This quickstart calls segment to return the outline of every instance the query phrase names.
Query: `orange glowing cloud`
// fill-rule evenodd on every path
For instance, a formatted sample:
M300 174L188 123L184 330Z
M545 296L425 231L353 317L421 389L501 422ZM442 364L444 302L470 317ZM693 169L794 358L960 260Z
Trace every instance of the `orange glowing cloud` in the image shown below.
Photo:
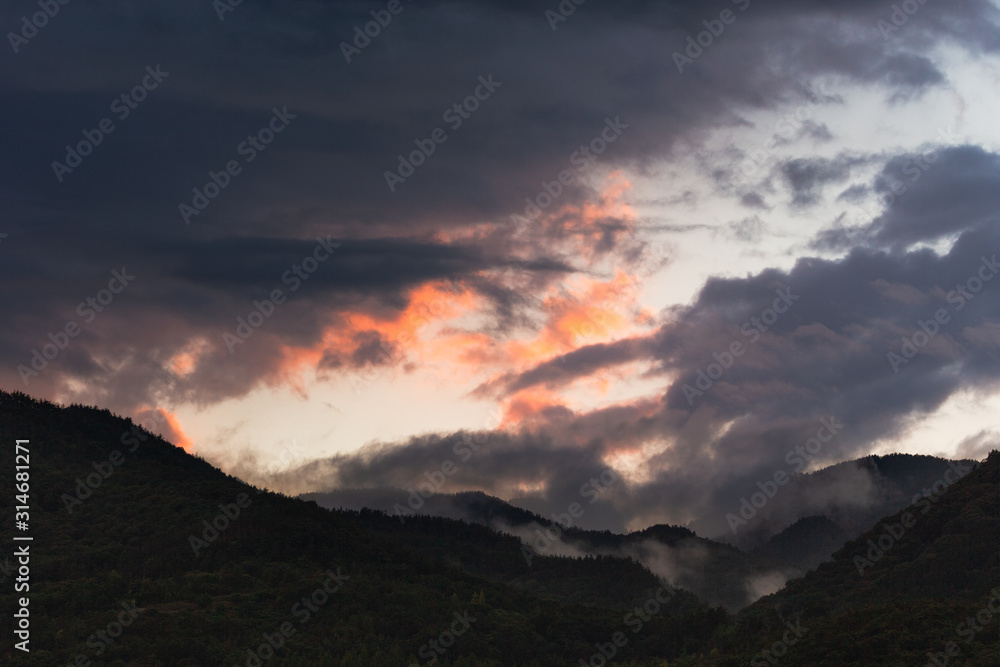
M534 231L547 240L548 244L585 259L590 264L599 259L608 235L617 238L634 233L635 212L623 199L632 186L620 171L616 170L606 177L604 186L595 201L586 201L580 204L568 203L543 213L520 233L527 232L527 239L531 239Z
M534 329L522 327L507 337L483 330L492 303L469 285L445 280L430 281L408 290L406 307L397 311L370 304L337 314L316 345L305 347L283 346L282 360L269 383L287 385L304 397L306 375L311 372L357 374L378 366L406 362L408 371L418 369L431 383L463 384L520 372L585 346L642 334L656 322L650 310L641 305L642 279L629 273L626 265L606 250L608 235L633 234L636 215L624 199L631 186L620 171L611 173L596 201L567 205L544 214L538 221L547 250L569 251L591 263L591 275L572 274L549 281L541 289L517 282L525 277L512 270L484 270L480 277L514 291L533 290L525 295L537 297ZM565 399L549 391L534 389L507 398L503 410L502 427L530 423L537 414L571 413ZM450 243L480 239L500 229L483 223L463 232L440 232L437 241ZM615 384L627 378L602 371L580 381L593 391L606 396ZM198 351L190 350L172 360L177 373L188 369ZM601 252L608 257L603 271L614 268L611 277L598 277Z
M195 371L199 361L202 356L211 350L211 346L208 340L201 338L191 342L169 359L165 365L168 371L178 376L183 377L189 375Z
M470 289L443 281L436 281L423 284L409 291L407 308L389 313L375 313L358 310L339 313L337 323L326 328L321 341L311 348L284 346L282 363L274 379L275 383L289 384L298 392L304 393L303 371L319 368L325 358L349 359L363 347L371 336L377 334L381 347L374 363L389 363L405 357L415 359L424 365L440 362L450 362L460 369L463 363L470 367L496 358L488 352L493 339L486 335L459 329L448 325L481 312L485 304L481 296Z
M179 420L175 415L162 408L153 408L145 406L139 408L135 411L134 420L147 430L160 435L166 440L188 452L193 451L193 442L186 436L181 428Z
M648 320L642 316L637 301L640 286L637 280L620 269L613 278L607 281L579 278L554 287L541 305L546 317L545 324L533 339L513 341L509 344L510 359L516 370L526 368L567 353L585 345L612 340L637 333L643 327L648 325ZM636 310L636 317L629 313Z
M572 412L553 393L541 388L521 392L506 401L503 406L500 428L506 428L531 425L543 413L556 411L568 415Z
M405 309L391 316L378 317L369 313L353 312L344 314L345 332L352 334L361 331L376 331L387 341L393 344L413 343L419 341L424 333L433 326L474 312L482 306L481 297L466 287L450 285L442 280L424 284L412 289L408 295L408 304Z
M632 186L620 171L617 170L608 175L605 186L596 202L584 202L577 218L579 222L572 229L595 243L600 240L600 235L604 232L599 223L610 219L617 220L627 228L623 231L631 232L636 216L631 206L624 202L624 197Z

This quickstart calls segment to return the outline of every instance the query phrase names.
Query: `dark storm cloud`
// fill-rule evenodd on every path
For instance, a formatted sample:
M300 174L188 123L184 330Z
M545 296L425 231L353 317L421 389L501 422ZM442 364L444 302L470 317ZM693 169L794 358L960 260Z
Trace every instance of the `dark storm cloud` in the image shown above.
M299 118L198 220L198 224L274 233L294 217L294 229L336 226L341 233L382 225L451 225L520 211L518 203L566 166L572 151L595 136L607 115L617 115L641 131L626 135L602 161L611 163L660 157L685 132L712 124L730 113L730 104L765 106L797 88L796 79L837 72L875 83L892 74L904 88L934 83L933 77L916 78L914 62L873 38L863 50L828 35L817 45L806 24L812 7L822 15L826 3L751 6L741 31L722 40L697 63L707 77L679 77L668 56L706 16L698 3L621 3L581 7L568 24L553 34L542 16L547 3L518 3L500 8L470 4L453 13L410 3L348 66L338 46L368 14L368 4L312 3L266 4L245 2L221 23L206 3L153 3L137 9L123 3L104 3L100 9L70 7L20 54L2 64L13 125L21 129L4 147L25 158L8 172L10 188L46 200L61 215L87 197L102 225L128 225L133 218L170 229L177 205L235 154L236 144L266 121L273 105L286 106ZM108 102L138 82L146 65L161 63L171 76L58 189L48 166L70 141L108 114ZM382 174L442 122L442 112L471 93L478 77L492 72L503 84L396 193L389 192ZM802 70L763 85L749 82L765 42L773 49L805 50L787 64ZM855 3L856 22L874 27L874 13ZM965 19L976 6L964 4L954 17ZM771 35L795 28L778 43ZM951 14L950 6L923 11ZM183 51L172 39L184 33Z
M391 487L408 491L419 488L444 493L475 489L514 499L517 504L539 512L565 511L570 503L579 502L585 506L587 515L580 523L586 526L624 528L626 516L612 500L628 498L628 484L620 478L597 498L583 495L581 488L610 468L601 459L608 446L603 438L589 438L569 446L564 438L528 432L518 433L464 431L446 435L419 436L401 444L375 443L354 454L318 460L284 472L261 476L260 471L252 467L239 472L252 479L297 492L338 488L368 488ZM599 420L605 425L631 423L635 417L629 410L610 410L587 415L582 423L567 428L582 431L594 428ZM541 492L523 490L536 484L545 487Z
M887 59L881 63L873 70L874 74L896 91L891 98L894 101L902 101L919 94L928 87L945 82L945 77L927 57L907 55L898 55Z
M386 360L391 358L392 352L391 344L384 340L379 333L374 332L362 332L355 335L355 340L359 345L352 354L351 360L354 366L376 365L385 363Z
M850 176L852 167L866 163L866 159L856 156L840 156L831 160L819 158L799 158L791 160L781 165L781 173L793 191L792 205L799 207L805 207L813 205L819 202L823 186L833 183L842 182Z
M836 227L822 232L813 243L816 247L830 249L842 248L857 243L889 247L906 247L919 242L933 242L966 229L990 224L995 225L1000 221L1000 155L988 152L977 146L966 145L928 151L895 157L886 164L871 186L884 210L868 225L860 227ZM862 192L854 187L840 196L848 199Z
M493 395L494 393L509 394L538 385L554 388L565 384L579 377L588 375L602 368L619 364L635 359L645 342L641 340L629 339L612 343L588 345L539 365L530 370L518 375L510 375L495 379L477 388L473 395L481 397Z
M755 481L771 479L777 469L793 473L802 456L787 457L816 435L825 418L844 425L816 456L815 463L834 462L866 454L872 442L900 435L917 415L931 414L959 390L994 391L1000 384L1000 288L1000 227L993 225L965 231L948 254L940 256L929 250L893 254L859 247L841 260L801 259L789 273L769 270L745 279L711 279L691 306L673 312L670 322L647 340L586 348L507 380L509 390L555 382L564 383L592 374L597 368L644 360L674 380L659 406L637 405L610 418L608 410L556 420L544 431L564 447L565 462L574 461L577 435L585 432L590 445L581 456L607 455L644 441L667 442L664 453L649 460L653 480L630 486L615 506L622 520L685 522L698 517L701 530L718 535L728 530L723 517L739 505L739 497L756 490ZM795 303L764 332L747 336L740 326L771 306L779 286L788 286ZM698 380L738 340L747 351L727 361L731 366L707 388ZM557 474L547 499L555 509L573 496L554 489L568 488L572 478ZM492 466L486 451L482 465Z
M476 272L499 268L518 270L542 275L569 271L566 266L546 260L528 262L492 256L483 248L439 245L394 239L346 241L329 251L331 256L303 281L292 271L320 245L317 240L230 238L205 241L116 237L113 243L82 256L73 250L73 242L85 243L80 232L70 232L61 244L38 232L10 236L21 248L16 260L1 265L0 307L19 313L18 325L0 331L0 356L11 360L10 384L33 391L54 391L65 374L87 383L89 399L132 407L166 394L206 403L244 394L281 367L281 345L315 346L326 327L336 324L336 311L355 306L363 300L392 312L406 307L405 290L429 280L456 280ZM274 289L282 289L288 299L238 351L238 357L228 354L222 337L254 308L254 300L267 299ZM77 323L83 330L39 376L23 376L14 366L31 366L32 351L50 342L48 334L61 332L69 321ZM180 378L168 372L163 365L192 341L206 340L215 353L206 355L192 376ZM136 278L100 312L81 314L77 307L106 287L113 270L123 270ZM337 365L363 366L372 362L374 340L358 340L359 347ZM126 367L109 374L108 349L131 350ZM50 262L59 280L34 265L42 261Z
M574 152L598 137L610 117L630 126L597 160L598 168L646 167L667 156L679 140L721 126L742 124L741 112L815 98L815 79L832 74L903 97L942 83L942 76L920 49L949 41L972 51L996 51L995 9L984 0L927 4L907 28L909 39L883 40L875 24L890 8L868 2L753 2L721 39L681 75L670 56L724 6L690 2L587 3L553 33L543 14L556 3L409 3L348 65L340 47L381 3L245 1L220 21L211 3L190 1L70 3L18 52L0 58L0 190L5 214L0 308L15 315L0 336L0 377L6 387L23 386L15 369L122 265L134 271L136 279L28 389L50 395L73 379L84 382L88 399L124 411L157 397L206 404L246 393L279 368L282 346L313 344L343 309L370 298L378 309L404 307L406 288L434 278L475 285L487 268L509 268L538 276L535 287L565 269L566 259L540 239L530 260L509 259L520 245L505 231L464 237L474 223L504 222L571 163ZM304 290L239 350L241 363L233 364L218 340L322 235L343 243ZM394 192L388 189L384 174L440 126L448 137ZM60 181L51 166L108 117L116 127ZM242 169L187 225L179 209L234 159ZM189 375L178 378L162 367L167 358L203 338L215 351ZM669 327L661 336L662 367L689 370L700 356ZM481 75L501 84L458 128L445 121L442 113L474 93ZM124 119L110 105L146 78L149 66L169 73ZM277 108L290 122L251 162L240 149L243 141L267 126ZM507 325L521 317L519 296L501 287L479 285ZM610 219L594 250L607 253L620 242L618 223ZM10 30L36 5L24 3L5 10L0 22ZM564 203L579 203L591 188L578 184L561 195ZM762 298L779 276L767 275L746 297ZM604 350L590 350L570 360L586 370ZM713 283L703 293L705 312L720 285ZM803 175L806 194L823 178ZM888 219L888 236L901 235Z
M1000 247L1000 230L993 226L965 232L948 254L940 257L927 249L896 255L859 247L842 260L801 259L790 273L768 270L746 279L710 279L693 305L673 310L666 325L647 340L584 348L520 374L506 386L519 389L557 380L563 384L606 367L643 358L647 350L662 372L682 373L666 395L669 406L688 413L702 404L739 411L753 402L757 411L805 409L821 395L800 389L818 383L832 398L854 383L863 388L869 381L883 388L894 385L900 390L890 396L905 397L922 393L910 385L909 373L930 372L922 387L955 388L965 376L955 371L955 359L979 350L989 355L989 343L970 339L969 334L994 318L1000 294L987 279L969 299L958 290L982 271L989 276L994 248ZM936 362L905 364L894 374L887 356L896 344L941 307L954 314L942 336L919 357L933 357ZM719 381L695 400L688 401L682 386L696 387L698 372L715 361L712 353L728 353L733 342L740 342L746 350ZM771 324L761 324L761 314L772 307L782 291L794 302ZM911 410L920 404L903 401L900 407ZM847 394L836 397L839 402L847 401ZM965 373L977 373L970 364ZM952 372L937 375L945 367Z
M594 444L574 449L576 455L573 461L569 461L570 450L555 444L551 438L528 433L516 436L499 432L488 433L463 431L452 434L420 436L403 445L372 444L352 456L339 456L312 462L285 474L297 484L310 484L317 489L387 486L405 489L425 483L450 462L455 469L447 475L450 492L464 487L511 491L522 484L540 481L581 479L582 483L607 468L598 461L599 448Z
M447 245L398 239L371 239L344 242L331 251L335 260L326 264L310 278L309 285L337 291L348 291L355 288L364 293L372 293L380 289L393 290L441 278L456 278L493 268L506 268L545 272L570 271L567 265L548 260L527 261L488 255L489 249L475 246ZM186 248L174 248L166 252L168 256L183 257L176 268L175 275L178 279L192 281L207 288L217 287L261 285L262 279L267 279L264 288L276 280L294 263L311 254L316 242L268 238L231 238L213 240L198 244L188 243Z

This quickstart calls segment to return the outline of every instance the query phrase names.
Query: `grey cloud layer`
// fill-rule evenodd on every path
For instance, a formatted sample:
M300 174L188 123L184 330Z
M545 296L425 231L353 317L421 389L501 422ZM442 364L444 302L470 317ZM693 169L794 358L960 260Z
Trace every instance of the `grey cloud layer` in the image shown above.
M0 187L8 236L0 247L0 310L14 315L0 333L0 382L22 388L15 368L123 263L138 275L135 283L29 389L51 396L73 379L86 381L85 398L125 412L156 398L207 404L244 394L275 373L284 344L309 344L346 309L368 298L373 308L401 309L408 288L430 279L460 280L492 298L501 324L519 321L525 303L503 286L484 283L483 271L508 268L535 276L537 286L573 265L545 238L537 238L531 255L503 229L468 242L442 243L432 235L508 219L602 129L605 118L619 116L631 127L600 159L602 165L645 168L664 158L681 139L696 140L711 128L745 123L743 113L818 98L816 80L832 75L903 102L947 81L927 52L942 43L979 53L1000 49L994 6L984 0L928 3L898 37L884 41L875 26L891 9L873 2L753 2L740 21L682 76L669 57L720 8L693 2L587 3L554 33L543 18L549 2L412 3L348 66L339 47L380 3L244 2L221 23L208 2L72 3L19 53L0 58ZM849 456L874 438L893 433L911 411L928 411L959 389L995 385L997 360L989 322L996 322L996 290L975 299L922 355L895 376L884 361L891 345L939 306L941 295L973 272L981 254L996 248L996 156L968 147L946 152L918 189L849 241L866 243L838 262L804 258L790 273L768 271L744 280L711 280L693 305L675 310L654 337L586 348L482 391L558 384L605 366L642 359L676 380L660 404L557 417L549 435L513 438L463 469L465 482L488 489L531 473L547 481L553 503L573 494L578 478L602 469L601 456L635 441L661 439L669 446L653 482L619 490L629 500L609 506L608 524L655 512L680 520L723 500L712 494L735 473L713 469L703 453L727 457L746 479L771 472L783 453L806 438L820 415L833 413L849 425L829 456ZM241 364L216 354L185 379L170 375L161 364L193 340L219 338L319 237L332 236L344 244L303 293L241 350ZM781 283L802 297L692 410L681 387L740 335L737 325L766 306ZM490 73L503 85L394 194L387 191L382 173L444 122L441 114ZM230 160L241 159L237 146L266 123L275 105L298 116L191 224L185 226L176 208ZM50 164L111 112L110 102L140 81L147 66L159 64L171 75L60 184ZM451 437L413 441L397 453L338 460L331 469L345 482L399 483ZM839 182L848 164L793 163L783 170L801 204ZM946 257L905 250L912 242L967 231ZM325 360L328 366L371 363L370 346L355 359ZM579 186L563 195L568 204L592 193ZM915 302L895 298L902 285L922 295ZM8 8L0 23L13 28L21 14ZM760 211L763 201L744 191L746 205ZM618 238L609 233L599 249L607 252ZM817 126L814 138L831 139Z
M642 360L674 379L660 405L642 404L553 420L544 431L550 439L542 467L530 467L511 451L517 441L524 452L537 451L537 436L508 437L502 455L484 449L466 468L481 473L455 480L502 495L512 479L546 480L548 487L533 507L558 507L572 501L586 469L600 469L604 457L643 441L667 442L664 453L648 461L653 480L619 487L618 502L605 505L602 527L622 528L629 520L685 522L700 516L702 528L712 534L725 532L723 518L758 481L771 479L776 470L794 470L787 456L815 436L822 417L833 417L845 426L817 456L816 462L832 462L866 454L872 442L898 435L915 415L930 414L958 391L995 391L1000 384L1000 273L969 291L970 280L990 275L1000 253L1000 226L972 226L944 257L927 250L894 253L859 247L841 260L803 259L788 273L769 270L751 278L710 280L693 304L673 314L670 321L648 339L587 347L480 391L516 391L538 384L554 386L624 362ZM401 457L429 454L423 441L409 443L392 452L346 460L333 467L351 472L340 480L354 484L397 484L421 465L400 466ZM787 285L799 299L754 345L741 331L741 324L771 305L776 285ZM713 354L727 351L735 340L749 348L693 406L688 402L683 385L697 386L697 373L715 361ZM901 354L903 337L910 338L942 308L950 318L917 356L894 372L887 354Z

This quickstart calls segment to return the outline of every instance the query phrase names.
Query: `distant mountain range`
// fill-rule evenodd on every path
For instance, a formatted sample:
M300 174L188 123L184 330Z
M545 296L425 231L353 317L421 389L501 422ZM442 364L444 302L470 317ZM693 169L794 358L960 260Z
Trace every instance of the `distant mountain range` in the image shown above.
M461 517L399 516L369 509L333 510L247 485L109 411L80 406L60 407L17 393L0 392L0 437L8 443L27 438L30 451L30 590L14 593L12 550L0 556L0 605L10 611L22 595L30 596L31 654L23 654L6 641L0 648L0 664L255 665L386 666L570 665L611 663L625 665L911 665L952 658L950 664L997 664L1000 556L1000 452L980 464L951 464L926 457L883 457L871 463L886 481L878 495L891 505L925 483L930 494L877 520L863 533L852 532L868 520L863 513L802 516L748 552L701 537L687 528L660 525L626 535L567 528L483 494L443 496L428 504ZM0 523L14 526L16 488L13 474L0 476ZM942 464L954 473L927 481L929 471ZM4 470L14 470L14 447L4 448Z
M975 465L974 461L954 462L930 456L895 454L887 456L871 456L839 464L795 478L763 508L764 518L755 520L735 538L731 533L709 541L685 527L658 525L625 535L563 527L555 521L480 492L441 494L411 499L409 491L389 488L336 490L299 496L331 509L373 509L404 518L417 513L481 525L519 537L531 551L555 556L609 555L636 560L667 581L691 591L710 604L736 611L828 559L849 539L872 527L880 517L900 510L955 466ZM860 489L853 496L841 490L853 482ZM825 515L804 514L822 503ZM720 542L736 543L740 551Z

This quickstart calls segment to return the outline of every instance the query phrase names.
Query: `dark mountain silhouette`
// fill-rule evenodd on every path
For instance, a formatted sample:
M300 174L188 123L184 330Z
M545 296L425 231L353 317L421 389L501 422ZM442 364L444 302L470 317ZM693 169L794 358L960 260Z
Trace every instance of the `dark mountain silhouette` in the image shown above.
M573 528L558 530L558 539L548 540L544 533L560 526L552 520L480 492L437 494L425 499L398 488L351 489L301 495L327 508L373 509L404 516L414 513L456 519L517 535L528 545L543 545L546 553L570 555L610 555L634 559L671 583L691 591L711 605L720 605L734 612L781 586L788 578L800 576L827 559L849 539L872 527L880 517L900 510L945 474L954 462L931 456L897 454L860 458L797 477L763 508L753 522L734 537L731 533L718 539L737 545L741 550L700 536L688 528L661 524L626 535ZM826 515L802 515L805 510L820 507Z
M880 517L896 512L912 502L914 497L942 476L949 468L950 460L926 455L893 454L884 456L870 456L840 463L809 473L797 476L760 510L746 525L739 528L735 535L729 530L719 533L701 532L699 520L692 523L691 528L711 538L731 543L747 551L759 547L801 519L811 516L825 516L842 530L846 538L854 537L871 528ZM967 460L960 463L976 463Z
M0 434L5 442L30 439L31 653L23 657L7 642L0 651L0 664L68 665L82 655L86 660L129 665L257 665L249 650L266 654L268 642L282 644L267 665L424 665L432 656L444 665L571 665L594 652L594 642L607 640L620 631L630 602L646 603L660 591L666 609L642 622L648 630L628 643L630 657L678 656L708 640L727 615L665 586L641 566L623 559L575 559L540 557L528 566L515 539L479 527L443 519L406 522L372 512L330 511L309 502L251 487L108 411L80 406L60 407L19 394L0 393ZM477 619L443 656L428 647L466 613ZM0 521L14 525L14 479L12 473L0 479ZM128 607L139 615L108 645L99 636ZM329 572L346 578L335 593L315 595L330 579ZM16 596L9 585L0 589L0 606L13 610ZM5 471L14 469L14 449L4 450ZM295 634L280 636L284 623ZM428 543L451 533L450 541ZM304 596L317 610L299 604Z
M802 574L804 570L784 566L783 562L744 553L731 546L707 540L682 527L659 525L625 535L562 526L556 522L479 492L431 496L418 511L439 513L438 518L449 517L521 537L505 545L508 552L519 552L521 560L533 560L538 555L566 555L593 556L638 562L660 577L681 588L690 591L710 605L724 607L734 612L754 601L761 593L754 591L754 581L769 577L781 583L789 576ZM376 501L383 504L380 508L392 513L396 502L401 498L405 504L406 491L378 489L305 494L301 498L315 501L321 506L335 508ZM439 543L442 524L425 521L430 517L422 516L421 533L435 535L431 543ZM474 566L454 560L455 564L480 573ZM466 553L473 553L476 549L462 547ZM407 513L400 513L404 521L409 521Z
M870 456L836 464L811 473L798 475L734 534L730 529L713 530L706 520L694 520L687 528L704 537L733 544L746 551L760 547L801 519L814 516L825 516L841 529L847 537L854 537L867 530L882 516L895 512L912 502L914 496L941 477L948 468L949 460L925 455L892 454L883 456ZM338 489L301 495L325 507L359 510L363 508L378 509L390 514L398 512L398 508L423 514L463 520L490 526L499 521L513 527L539 521L538 514L481 492L439 493L428 498L414 497L406 490L390 488ZM740 509L737 502L731 509L734 514Z
M812 569L827 559L847 541L847 533L833 521L824 515L802 518L751 552L764 560L781 563L804 571Z
M80 406L60 407L21 394L0 392L0 437L30 440L30 591L15 594L9 583L15 572L9 556L0 556L5 585L0 590L0 605L11 611L21 595L30 596L31 653L25 655L7 643L0 650L0 664L223 665L427 665L466 666L599 664L602 652L619 665L924 665L931 656L957 650L952 664L994 665L998 643L995 614L985 620L1000 568L999 453L961 478L930 486L931 494L847 543L827 562L732 616L662 581L721 577L716 589L699 582L706 597L724 597L750 584L760 595L784 582L769 577L766 559L795 560L807 555L814 537L835 536L831 520L815 517L800 521L753 555L707 540L682 527L656 526L627 535L563 528L550 549L583 547L609 555L572 558L525 550L522 540L484 525L439 517L398 517L371 510L326 510L315 503L251 487L108 411ZM517 530L552 529L553 523L474 493L466 504ZM16 482L11 474L0 477L0 522L14 526ZM5 470L14 470L14 449L4 452Z
M397 516L409 516L417 514L460 520L485 526L490 526L498 522L513 526L527 525L540 519L536 514L479 491L462 492L453 494L439 493L426 498L417 497L412 500L409 491L384 487L369 489L339 489L328 492L316 492L301 494L299 498L314 501L322 507L353 510L373 509Z
M1000 605L1000 452L993 451L985 462L957 480L957 472L935 487L929 496L892 515L880 519L873 529L846 543L831 560L739 613L734 624L720 636L726 637L720 652L743 656L740 660L719 661L720 665L746 664L746 660L757 654L760 665L770 664L757 648L783 641L789 623L808 630L792 644L780 659L783 664L822 665L996 665L1000 651L997 624Z

